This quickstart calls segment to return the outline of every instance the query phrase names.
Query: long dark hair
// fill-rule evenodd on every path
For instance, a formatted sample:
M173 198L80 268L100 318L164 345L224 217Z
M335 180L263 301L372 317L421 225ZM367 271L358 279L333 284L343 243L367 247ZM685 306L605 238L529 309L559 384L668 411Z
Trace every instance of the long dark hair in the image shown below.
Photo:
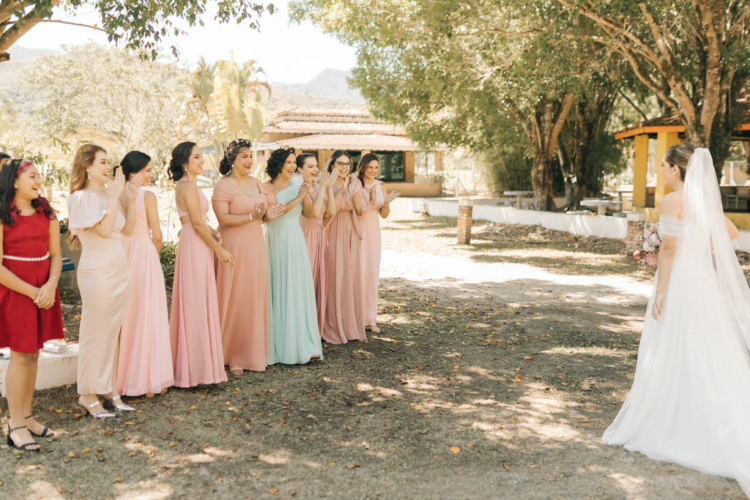
M302 153L296 157L297 172L298 170L299 172L304 165L306 159L311 158L316 158L316 155L312 153Z
M357 176L364 187L365 182L364 179L364 170L367 165L373 161L378 161L380 164L378 156L374 153L367 153L361 158L357 167Z
M115 167L114 171L116 172L118 168L122 168L126 180L130 180L131 175L136 174L145 168L151 160L151 157L146 154L139 151L131 151L125 155L119 166Z
M272 181L279 175L286 161L290 155L295 154L295 148L281 148L273 151L268 160L266 168L266 172L271 180Z
M339 157L344 156L348 158L351 164L351 158L348 152L341 150L336 150L332 155L328 162L327 169L329 173L331 173L335 162ZM350 174L351 172L351 166L350 168Z
M247 149L252 147L251 142L244 139L235 139L230 143L225 151L222 159L220 162L219 170L222 175L229 175L232 170L232 166L237 156L241 153L243 149Z
M16 190L14 185L17 177L33 163L29 161L20 159L6 161L0 170L0 223L12 227L15 222L15 217L21 213L16 206L15 201ZM54 210L46 199L40 195L37 199L32 200L31 205L36 211L44 214L50 220L57 218Z
M0 168L4 165L6 161L11 159L11 156L4 152L0 152Z
M196 144L196 143L188 141L179 144L172 150L171 159L168 168L168 177L176 182L185 176L185 166L188 164L191 153Z

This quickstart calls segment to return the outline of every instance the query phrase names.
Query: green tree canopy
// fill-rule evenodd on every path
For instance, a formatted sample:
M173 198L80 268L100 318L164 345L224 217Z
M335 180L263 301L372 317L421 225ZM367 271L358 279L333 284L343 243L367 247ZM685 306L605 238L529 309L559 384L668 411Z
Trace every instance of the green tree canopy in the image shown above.
M101 19L101 25L94 27L105 32L110 42L123 43L126 48L137 50L155 57L164 38L170 35L180 35L184 32L174 24L178 20L186 21L189 26L202 25L209 7L215 10L214 19L222 23L247 23L250 28L256 29L259 16L266 11L274 13L273 4L264 4L246 0L224 0L217 2L206 0L173 0L144 2L139 0L60 0L0 0L0 62L9 60L8 49L26 33L40 23L53 22L75 23L52 20L53 11L60 8L73 13L84 8L95 8ZM177 47L171 46L173 53L178 54Z

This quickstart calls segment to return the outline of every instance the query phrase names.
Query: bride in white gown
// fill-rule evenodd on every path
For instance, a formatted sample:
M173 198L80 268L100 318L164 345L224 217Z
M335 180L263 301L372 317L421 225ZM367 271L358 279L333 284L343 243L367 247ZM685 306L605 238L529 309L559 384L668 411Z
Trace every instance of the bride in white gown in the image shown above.
M736 478L746 495L750 495L750 292L730 240L739 236L736 228L723 214L719 187L709 150L680 143L667 150L661 169L666 185L676 190L661 199L659 229L662 239L654 292L648 306L633 385L617 417L603 435L604 442L640 452L653 459L673 462L706 473Z

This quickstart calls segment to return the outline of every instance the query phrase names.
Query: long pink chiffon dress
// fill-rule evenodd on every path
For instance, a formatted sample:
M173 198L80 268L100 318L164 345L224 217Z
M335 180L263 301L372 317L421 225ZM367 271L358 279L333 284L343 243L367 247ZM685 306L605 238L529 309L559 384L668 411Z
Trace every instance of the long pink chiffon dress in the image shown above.
M224 361L221 340L221 328L218 303L213 251L196 232L189 220L181 227L176 256L170 324L172 355L174 363L174 385L178 387L191 387L201 384L213 384L228 381L224 368ZM199 189L200 208L202 215L202 223L207 224L206 217L209 206L205 196ZM177 211L180 218L187 217L188 213L177 205ZM178 182L187 182L186 178Z
M77 272L78 285L82 301L82 314L79 332L79 350L77 384L78 393L82 395L97 394L101 395L110 394L115 388L115 368L120 331L128 305L129 295L129 276L128 263L123 244L121 231L126 223L126 218L118 208L115 225L109 237L103 238L91 229L105 218L109 203L108 198L89 188L73 192L68 199L69 215L68 229L81 241L82 253Z
M344 193L339 202L337 211L333 218L326 221L326 233L328 244L326 255L327 275L327 299L322 334L324 341L333 344L344 344L352 340L366 341L363 294L360 269L361 235L360 218L357 214L350 196ZM350 192L359 191L364 210L370 207L366 201L366 194L357 178L351 178ZM334 195L339 191L338 186L333 186Z
M365 184L364 188L367 193L370 206L363 214L360 221L362 233L361 250L361 268L364 309L364 326L376 325L378 306L378 293L380 270L381 250L380 210L384 205L384 200L381 182L376 180L369 186Z
M326 251L328 243L322 217L318 218L308 218L301 214L300 221L308 250L314 285L319 329L322 336L326 305L327 283L327 272ZM326 196L318 184L314 184L313 188L308 194L312 203L316 201L318 196Z
M152 240L146 212L145 201L146 189L141 189L135 201L136 222L132 236L123 238L130 272L130 293L128 307L121 331L117 380L118 394L130 396L138 396L150 393L156 394L173 385L174 379L166 293L164 277L158 253Z
M235 258L234 265L218 266L217 277L218 300L221 326L224 361L228 366L259 372L265 371L268 361L269 300L268 283L268 267L263 232L260 219L238 226L219 226L224 246ZM254 198L238 193L227 179L221 179L214 188L212 200L229 203L230 214L249 216L260 202L268 204L261 181L256 180L260 194Z

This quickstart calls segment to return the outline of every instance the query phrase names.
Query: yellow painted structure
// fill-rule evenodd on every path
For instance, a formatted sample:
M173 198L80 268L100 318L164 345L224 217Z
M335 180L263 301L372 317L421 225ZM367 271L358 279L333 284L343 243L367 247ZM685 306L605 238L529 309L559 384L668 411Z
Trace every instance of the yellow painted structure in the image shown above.
M680 141L678 133L669 131L659 131L657 134L657 185L655 193L655 207L658 208L662 197L672 191L672 189L665 186L664 179L661 173L661 163L666 152L670 147Z
M615 134L615 140L634 138L633 179L633 210L644 213L647 221L654 222L658 221L660 216L659 205L661 198L672 190L665 186L663 177L660 172L662 159L668 148L682 140L681 134L684 134L685 128L676 117L661 117L628 127ZM647 187L649 138L657 140L657 185L655 189ZM728 212L724 214L741 230L750 230L750 213L742 213ZM739 126L732 135L732 140L745 141L750 140L750 116L743 118L744 123ZM653 190L653 203L650 203L649 189Z
M635 136L634 153L633 197L633 207L646 207L646 191L648 164L648 144L649 138L646 134Z

